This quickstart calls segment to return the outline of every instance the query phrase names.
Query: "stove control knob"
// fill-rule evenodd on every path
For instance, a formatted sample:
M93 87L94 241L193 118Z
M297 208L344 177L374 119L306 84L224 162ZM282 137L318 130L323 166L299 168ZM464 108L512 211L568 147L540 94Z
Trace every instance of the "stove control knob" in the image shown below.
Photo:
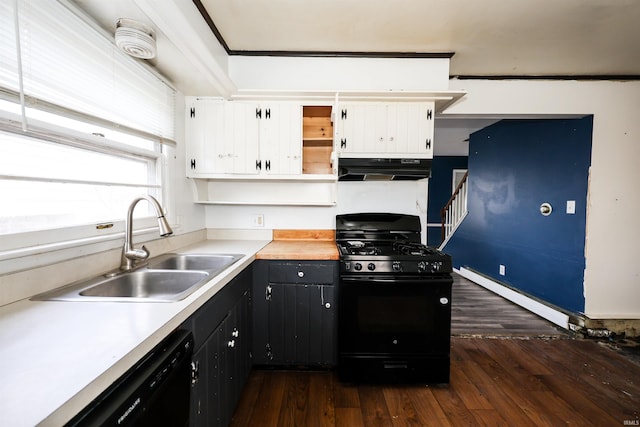
M369 271L374 271L376 267L374 263L369 263L367 267Z
M362 265L359 263L355 263L354 268L357 272L358 271L362 270Z
M417 265L418 272L421 273L425 272L428 264L423 261L419 261Z
M392 265L392 270L396 272L400 272L402 270L401 263L397 261L394 261Z
M434 273L439 271L442 265L442 262L435 262L431 264L431 272L435 272Z

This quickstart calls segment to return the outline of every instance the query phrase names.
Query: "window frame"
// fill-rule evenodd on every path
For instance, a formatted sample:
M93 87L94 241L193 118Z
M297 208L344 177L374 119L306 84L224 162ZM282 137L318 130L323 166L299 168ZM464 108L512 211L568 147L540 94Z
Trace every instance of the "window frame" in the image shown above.
M14 114L0 107L0 131L60 144L77 147L109 155L145 159L149 162L147 171L155 180L155 184L140 187L153 188L167 213L168 220L172 223L171 209L166 209L174 204L173 195L168 193L174 186L168 181L173 174L173 163L168 160L175 148L177 91L163 76L144 62L126 56L132 68L164 84L172 95L172 104L165 108L172 108L173 134L168 136L132 127L44 101L14 90L0 86L0 99L14 103L21 107L22 114ZM126 210L119 216L99 224L89 223L35 231L24 231L0 236L0 275L103 251L121 246L124 230ZM38 120L24 113L30 108L79 121L88 124L100 126L137 137L153 141L153 150L146 149ZM136 217L134 222L136 242L157 238L157 223L154 216ZM66 0L57 0L67 11L84 21L89 26L82 31L95 31L114 45L112 35L103 30L78 7ZM0 179L30 180L28 176L11 177L0 172ZM135 211L148 208L142 204ZM114 54L127 55L115 49Z

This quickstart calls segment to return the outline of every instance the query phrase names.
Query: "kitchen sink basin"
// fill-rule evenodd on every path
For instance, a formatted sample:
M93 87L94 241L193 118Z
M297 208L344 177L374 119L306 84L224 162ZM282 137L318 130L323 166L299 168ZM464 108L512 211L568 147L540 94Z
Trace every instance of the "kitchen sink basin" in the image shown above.
M144 268L134 271L120 274L103 276L34 296L31 300L42 301L75 301L128 302L171 302L183 299L208 281L210 274L204 271L162 270Z
M183 254L169 253L150 260L148 265L129 272L116 272L74 284L38 295L30 299L37 301L75 301L128 302L169 302L182 300L206 283L211 278L245 256L238 254Z
M174 253L162 255L150 261L149 268L159 269L182 270L197 270L206 271L213 275L217 274L243 257L245 255L235 254L177 254Z
M138 298L160 300L178 300L193 287L201 282L209 276L208 272L200 271L186 271L174 270L170 271L162 270L144 269L106 279L99 283L79 291L79 296L86 297L121 298Z

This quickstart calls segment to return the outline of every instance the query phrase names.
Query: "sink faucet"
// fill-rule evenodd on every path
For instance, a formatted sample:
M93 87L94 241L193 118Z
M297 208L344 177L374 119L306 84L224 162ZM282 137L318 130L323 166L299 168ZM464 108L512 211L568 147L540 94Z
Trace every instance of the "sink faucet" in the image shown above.
M163 213L162 208L157 200L151 196L146 195L142 195L133 200L128 209L125 226L126 227L124 245L121 260L120 270L127 271L134 269L138 263L148 258L150 253L144 245L139 249L134 249L132 237L133 231L133 211L137 203L143 199L148 201L155 209L157 216L160 235L163 237L171 235L173 232L166 219Z

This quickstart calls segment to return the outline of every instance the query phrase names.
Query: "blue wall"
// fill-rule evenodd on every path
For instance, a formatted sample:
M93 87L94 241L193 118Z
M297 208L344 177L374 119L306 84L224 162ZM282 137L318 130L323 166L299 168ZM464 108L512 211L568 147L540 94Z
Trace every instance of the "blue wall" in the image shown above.
M583 282L585 263L584 255L588 175L591 153L592 117L582 119L560 120L511 120L499 122L471 135L470 139L468 167L469 171L468 215L446 247L445 252L451 254L456 267L465 266L571 312L584 312ZM540 214L539 207L546 201L554 207L551 215L546 217ZM576 213L572 215L566 213L566 200L576 200ZM506 265L506 275L499 275L499 264Z
M427 220L427 224L439 224L441 221L441 210L448 201L451 196L452 190L452 177L453 169L467 169L467 156L438 156L433 158L431 176L429 180ZM428 227L427 232L427 243L431 246L439 246L441 242L441 227Z

